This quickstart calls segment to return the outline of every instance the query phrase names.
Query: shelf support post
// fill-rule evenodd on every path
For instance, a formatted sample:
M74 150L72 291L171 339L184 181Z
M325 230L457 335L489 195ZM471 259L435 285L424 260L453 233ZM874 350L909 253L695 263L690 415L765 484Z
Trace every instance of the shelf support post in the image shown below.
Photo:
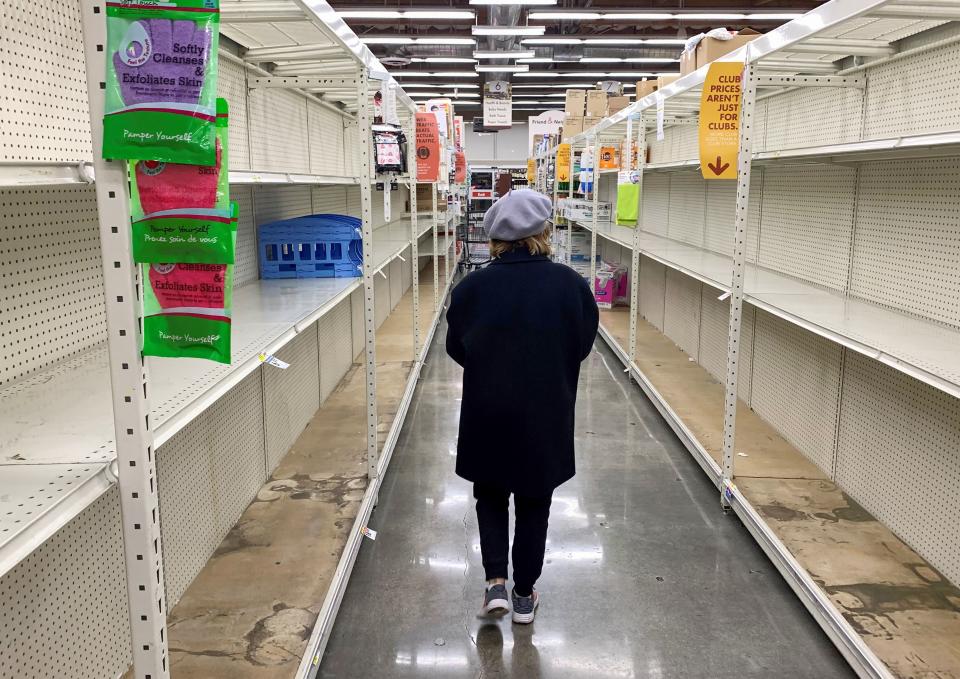
M372 176L371 167L372 126L369 96L370 86L368 73L365 67L360 67L356 78L358 103L359 164L362 230L365 354L367 429L367 452L368 476L371 484L377 475L378 449L378 428L376 370L376 336L375 293L373 248Z
M408 184L410 195L409 199L411 218L411 262L412 272L411 287L413 314L414 351L414 361L419 360L421 349L421 334L419 284L419 233L418 218L416 170L415 113L411 113L411 123L408 133L407 156Z
M166 625L165 581L163 571L158 493L153 434L150 422L148 370L141 354L141 310L138 286L139 266L133 262L127 164L125 160L104 160L101 155L105 101L103 85L107 59L106 4L105 0L82 0L81 8L103 271L114 426L129 618L132 644L133 672L135 679L169 679Z
M574 144L571 138L570 145L570 163L569 172L568 197L571 201L574 196L574 173L575 161ZM568 219L566 219L566 227L568 234L568 244L566 262L568 266L572 266L572 245L573 223Z
M739 125L740 144L739 148L735 224L728 334L727 363L725 386L721 504L725 509L729 509L728 488L732 484L734 476L735 437L738 394L737 382L740 363L740 342L746 257L746 236L749 220L749 203L753 131L753 115L756 97L756 80L754 64L746 63L741 80L741 107Z
M437 183L431 183L432 201L432 214L433 256L433 281L434 303L434 313L438 312L440 308L439 283L439 248L438 235L439 223L437 193Z
M646 124L640 119L636 142L638 161L638 178L637 217L633 235L632 254L631 261L629 343L629 359L632 363L636 359L638 322L637 317L639 310L639 271L641 263L640 237L643 226L643 179L646 163ZM626 160L621 159L621 165L626 164L628 171L632 169L633 142L632 135L628 131L628 142L626 152Z
M592 137L593 145L592 192L592 217L591 238L590 261L590 277L588 282L591 292L595 292L596 270L597 240L598 210L599 167L600 147L599 149L600 138L595 135ZM570 243L572 251L572 233Z

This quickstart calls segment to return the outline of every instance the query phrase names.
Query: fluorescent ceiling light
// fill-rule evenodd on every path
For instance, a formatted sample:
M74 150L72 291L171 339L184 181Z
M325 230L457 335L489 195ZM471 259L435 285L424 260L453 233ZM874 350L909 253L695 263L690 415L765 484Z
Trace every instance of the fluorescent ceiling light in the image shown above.
M529 26L481 25L475 25L471 27L472 35L479 36L531 36L544 35L546 26Z
M553 63L554 59L546 57L541 58L518 59L518 63Z
M456 94L436 92L425 92L417 91L415 92L407 92L408 96L413 97L426 97L449 98L455 100L459 100L460 98L471 97L476 98L480 96L479 93L460 93Z
M449 20L475 20L475 12L467 10L446 10L440 9L438 10L408 10L402 12L404 18L411 19L426 19Z
M742 13L686 13L678 15L678 18L685 19L716 20L734 20L746 18L746 15Z
M530 12L529 18L535 20L597 20L601 18L601 14L594 12L581 12L573 11L571 12Z
M529 71L529 66L525 64L510 65L478 64L475 68L477 72L507 72L519 74Z
M401 18L403 14L399 11L385 10L363 10L359 9L355 10L345 9L347 10L338 10L337 13L341 18Z
M563 73L551 71L539 71L519 74L517 75L521 77L577 77L584 78L603 77L606 75L601 72L585 72Z
M444 95L439 92L405 92L410 97L443 97Z
M793 20L804 15L801 13L749 13L746 18L753 20Z
M537 5L544 6L557 4L557 0L469 0L469 5Z
M580 59L580 63L618 63L623 61L623 59L618 57L583 57Z
M676 18L676 15L667 13L645 12L613 12L602 14L602 19L617 20L667 20Z
M476 60L472 58L458 57L427 57L422 60L428 63L474 63Z
M648 42L648 40L643 38L589 38L584 40L584 43L590 45L621 45L644 44Z
M548 37L550 38L538 38L524 39L520 42L524 44L558 45L567 44L579 44L583 42L580 38L575 38Z
M460 10L438 9L430 11L426 10L409 10L405 11L369 9L343 9L336 12L339 16L346 19L356 18L383 19L398 19L402 18L409 19L466 20L475 20L475 12L468 10Z
M471 38L449 37L422 37L420 38L416 38L414 42L417 44L426 45L475 45L476 41Z
M409 72L395 72L392 74L396 77L478 77L477 73L470 71L456 71L434 72L428 72L413 71ZM428 87L442 87L445 85L432 84ZM410 85L403 85L406 87L410 87Z
M480 85L474 84L459 83L455 84L427 83L405 83L402 85L406 88L439 88L462 89L478 89ZM417 75L412 73L411 73L407 75ZM399 73L395 75L403 75Z
M543 83L545 84L512 84L513 89L561 89L565 90L569 88L591 88L595 86L595 83L581 83L549 84Z
M680 59L664 57L629 57L623 59L624 62L631 63L674 63L679 62Z
M412 38L406 37L378 36L373 37L367 37L361 38L361 41L366 44L411 44L415 41Z
M677 38L649 38L651 39L646 39L645 44L654 45L685 45L686 40Z
M474 50L473 55L474 59L515 58L520 59L534 57L536 52L532 50Z

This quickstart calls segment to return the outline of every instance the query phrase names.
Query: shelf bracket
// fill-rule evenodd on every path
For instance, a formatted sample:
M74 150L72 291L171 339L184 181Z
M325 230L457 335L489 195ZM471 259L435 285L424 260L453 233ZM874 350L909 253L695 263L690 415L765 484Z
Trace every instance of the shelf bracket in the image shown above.
M797 75L761 75L755 77L756 85L760 87L823 87L844 88L865 89L866 79L862 77L852 76Z
M356 77L343 78L310 76L296 76L278 77L254 76L248 78L248 87L252 89L269 88L292 89L301 89L310 88L325 89L338 88L356 90L358 82Z

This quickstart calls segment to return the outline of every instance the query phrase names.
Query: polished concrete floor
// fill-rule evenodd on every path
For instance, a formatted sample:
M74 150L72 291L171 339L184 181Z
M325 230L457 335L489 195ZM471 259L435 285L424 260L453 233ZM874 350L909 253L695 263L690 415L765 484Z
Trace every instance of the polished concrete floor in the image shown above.
M555 492L544 574L537 586L544 598L535 623L524 628L505 620L491 623L476 618L482 593L483 577L471 487L454 473L461 371L435 344L370 525L380 532L376 540L364 542L319 672L326 679L417 677L512 679L584 678L740 679L853 677L851 671L736 518L721 513L717 492L639 390L628 382L615 358L600 341L582 370L578 411L578 475Z

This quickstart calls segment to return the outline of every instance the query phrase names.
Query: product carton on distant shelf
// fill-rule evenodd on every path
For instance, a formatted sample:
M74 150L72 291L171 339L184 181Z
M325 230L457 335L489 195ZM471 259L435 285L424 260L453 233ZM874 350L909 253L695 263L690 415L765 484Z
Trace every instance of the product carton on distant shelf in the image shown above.
M651 94L657 90L657 81L644 79L636 83L636 92L635 99L638 101Z
M584 118L583 127L583 131L587 131L598 124L604 117L593 116L589 116Z
M587 91L583 89L566 89L565 112L568 116L583 117L586 110Z
M660 90L665 88L680 78L679 73L674 75L662 75L658 77L657 84L657 89Z
M602 170L611 169L618 169L620 165L620 151L618 146L601 146L600 149L598 169Z
M697 70L697 58L696 49L682 51L680 59L680 75L684 76Z
M565 119L563 125L563 140L565 141L583 132L584 130L584 116L574 116L568 115Z
M700 68L713 61L745 45L761 36L758 32L748 28L741 29L731 40L724 40L708 37L703 38L697 46L696 51L696 68Z
M611 115L627 107L630 103L629 97L623 96L612 96L608 98L608 114Z
M608 96L607 93L601 90L591 90L586 93L586 113L588 117L597 117L601 118L607 115Z

